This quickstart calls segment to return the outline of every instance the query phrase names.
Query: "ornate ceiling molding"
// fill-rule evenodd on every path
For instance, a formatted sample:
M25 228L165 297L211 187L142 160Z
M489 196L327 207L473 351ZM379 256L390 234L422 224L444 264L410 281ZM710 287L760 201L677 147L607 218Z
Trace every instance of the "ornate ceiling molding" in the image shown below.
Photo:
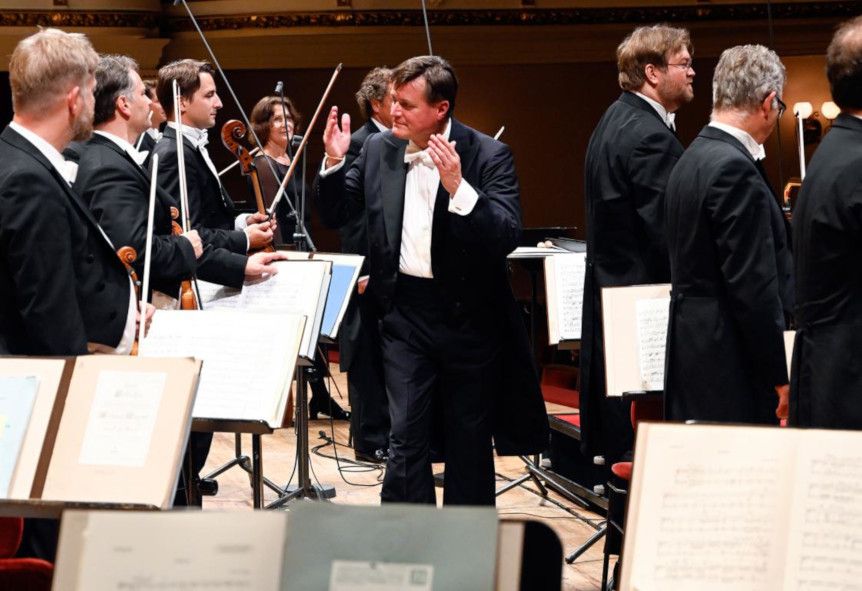
M5 10L0 13L0 27L29 27L44 26L74 28L128 28L145 29L158 28L161 17L160 13L137 11L13 11Z
M767 19L767 5L763 4L726 4L671 7L667 6L650 7L565 9L431 10L428 15L431 26L537 26L630 23L731 21ZM305 27L340 27L423 26L423 19L421 10L348 10L344 11L236 15L196 16L199 23L204 30L223 30L252 28L263 29ZM809 19L853 17L859 14L859 1L776 3L772 5L773 17L777 19ZM192 26L188 19L180 16L168 19L168 25L174 32L191 30Z

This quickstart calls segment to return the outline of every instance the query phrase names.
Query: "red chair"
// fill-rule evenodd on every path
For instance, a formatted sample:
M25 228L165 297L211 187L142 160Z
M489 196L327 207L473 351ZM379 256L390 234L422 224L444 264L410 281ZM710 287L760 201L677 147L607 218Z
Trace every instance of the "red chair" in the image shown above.
M0 589L19 591L51 591L53 571L53 565L46 561L34 558L14 558L22 539L23 531L23 519L14 517L0 517Z
M541 388L544 401L573 408L579 408L578 371L576 367L561 365L547 365L542 368Z

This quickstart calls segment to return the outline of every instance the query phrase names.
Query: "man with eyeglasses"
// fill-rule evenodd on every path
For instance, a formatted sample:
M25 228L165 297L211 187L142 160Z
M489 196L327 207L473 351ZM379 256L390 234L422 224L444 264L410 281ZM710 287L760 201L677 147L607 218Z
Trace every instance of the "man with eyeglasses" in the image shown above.
M587 150L585 188L587 239L587 267L585 281L580 365L582 448L586 455L603 455L610 464L631 449L633 439L628 407L619 399L606 399L601 303L601 288L667 282L670 275L664 231L664 195L667 178L684 149L675 134L675 112L693 98L692 44L687 30L658 25L635 29L617 48L619 86L624 92L606 111L593 133Z
M775 128L784 105L780 99L786 79L784 66L773 51L757 44L730 48L722 53L713 77L713 109L711 120L683 155L669 178L666 195L666 218L672 289L665 382L666 419L773 424L786 417L789 391L783 336L785 325L783 294L788 292L791 264L786 232L775 220L777 204L759 162L765 155L763 144Z

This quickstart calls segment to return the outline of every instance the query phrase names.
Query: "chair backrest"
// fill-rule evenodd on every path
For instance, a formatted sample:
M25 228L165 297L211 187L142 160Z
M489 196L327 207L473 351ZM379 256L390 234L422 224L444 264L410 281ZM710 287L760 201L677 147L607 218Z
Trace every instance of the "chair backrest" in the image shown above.
M661 421L664 419L663 404L663 398L660 396L645 396L645 397L632 400L630 414L632 426L636 429L639 421Z
M23 533L23 519L18 517L0 517L0 558L10 558L14 556L20 545Z

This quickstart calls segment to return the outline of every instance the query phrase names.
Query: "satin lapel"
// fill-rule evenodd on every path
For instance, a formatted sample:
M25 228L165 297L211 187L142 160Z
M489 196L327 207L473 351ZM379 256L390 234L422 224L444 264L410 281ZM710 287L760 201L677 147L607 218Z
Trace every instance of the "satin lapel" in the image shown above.
M406 142L397 142L390 137L383 142L383 147L380 158L380 173L379 177L384 224L386 233L387 243L392 251L397 255L400 250L400 244L403 221L406 174L407 167L404 161Z
M137 164L128 153L115 143L105 138L94 135L94 138L98 138L99 143L114 151L126 162L128 166L135 170L136 174L143 180L147 191L147 198L149 202L150 180L149 172ZM175 200L165 191L159 186L157 186L157 198L168 212L171 206L177 207Z

